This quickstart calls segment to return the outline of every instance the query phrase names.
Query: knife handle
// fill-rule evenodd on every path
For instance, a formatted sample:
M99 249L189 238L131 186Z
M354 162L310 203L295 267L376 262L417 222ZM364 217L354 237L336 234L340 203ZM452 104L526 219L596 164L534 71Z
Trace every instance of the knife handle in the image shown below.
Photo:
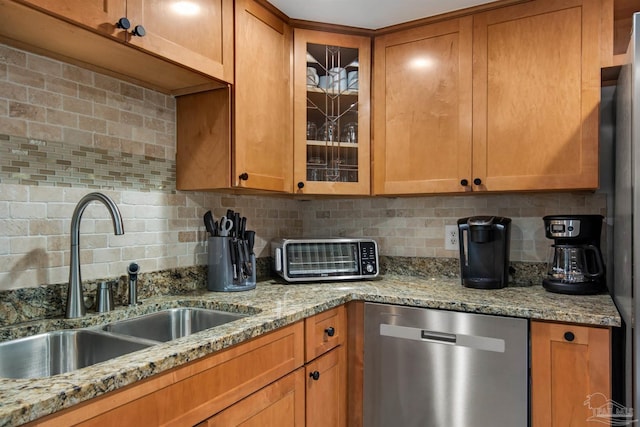
M256 235L255 231L251 230L247 230L246 232L245 230L245 236L247 241L249 253L253 255L254 253L255 235Z
M238 278L237 263L236 248L234 243L234 239L228 239L229 242L230 256L232 267L234 280L237 280Z
M246 240L246 236L245 235L247 219L246 217L242 217L240 220L240 223L238 233L238 237L243 240Z

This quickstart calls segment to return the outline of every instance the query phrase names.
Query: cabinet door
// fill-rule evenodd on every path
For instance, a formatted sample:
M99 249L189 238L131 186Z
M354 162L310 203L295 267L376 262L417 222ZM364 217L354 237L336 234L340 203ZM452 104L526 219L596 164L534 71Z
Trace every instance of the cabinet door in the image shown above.
M357 195L370 194L370 80L371 38L297 29L294 34L294 172L295 192L299 194L346 194Z
M300 368L296 371L260 390L204 422L199 424L198 427L233 427L237 426L250 427L304 427L305 402L304 368Z
M346 359L344 346L340 346L306 365L306 427L313 427L346 427L346 390L347 384L346 377Z
M128 36L129 42L159 56L166 58L229 83L233 83L233 3L226 0L192 0L188 2L179 2L164 0L127 0L127 15L132 29L137 25L142 25L147 33L142 37Z
M285 192L291 192L292 158L291 73L291 30L284 22L253 0L237 0L236 5L236 65L234 143L234 161L232 185L247 188Z
M116 27L116 24L120 18L127 16L127 0L67 0L63 1L57 0L18 0L22 3L28 4L40 8L49 13L102 32L116 36L122 40L125 40L125 31Z
M375 39L374 63L374 194L409 194L443 192L458 192L470 189L460 184L462 179L470 180L471 159L472 91L472 17L466 17L381 36Z
M543 427L590 426L600 424L607 419L589 419L596 414L598 406L605 404L611 397L610 329L531 321L531 406L533 427Z
M509 7L501 8L474 16L473 56L473 176L482 182L473 189L494 191L515 190L581 189L597 188L598 184L598 135L600 84L599 43L600 22L598 2L586 0L562 0L558 1L533 1Z

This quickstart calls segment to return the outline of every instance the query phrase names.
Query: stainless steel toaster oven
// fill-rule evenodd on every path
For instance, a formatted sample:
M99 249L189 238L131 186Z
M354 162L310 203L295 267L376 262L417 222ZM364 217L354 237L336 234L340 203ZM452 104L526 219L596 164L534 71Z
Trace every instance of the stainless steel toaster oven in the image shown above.
M273 260L273 270L287 281L292 282L352 279L368 279L377 277L379 273L378 247L374 240L354 238L296 239L279 239L271 243L271 252Z

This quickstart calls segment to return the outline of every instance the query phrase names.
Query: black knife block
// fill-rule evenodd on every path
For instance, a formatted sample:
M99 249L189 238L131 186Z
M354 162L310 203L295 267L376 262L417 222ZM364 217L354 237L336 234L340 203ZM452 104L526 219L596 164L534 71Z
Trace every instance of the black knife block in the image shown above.
M226 237L217 236L208 238L208 275L207 287L208 291L225 292L244 291L256 288L256 261L255 254L250 254L251 276L243 277L239 271L236 278L234 278L234 269L232 261L231 252L235 247L236 243L236 239L231 237ZM236 261L239 267L239 261L237 258Z

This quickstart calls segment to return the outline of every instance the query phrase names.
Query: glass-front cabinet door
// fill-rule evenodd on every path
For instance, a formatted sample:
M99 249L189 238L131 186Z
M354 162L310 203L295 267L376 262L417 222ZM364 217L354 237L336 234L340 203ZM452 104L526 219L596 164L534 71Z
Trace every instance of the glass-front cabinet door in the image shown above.
M370 38L296 29L294 35L295 50L294 55L294 194L340 194L351 195L370 194L370 82L371 44Z

